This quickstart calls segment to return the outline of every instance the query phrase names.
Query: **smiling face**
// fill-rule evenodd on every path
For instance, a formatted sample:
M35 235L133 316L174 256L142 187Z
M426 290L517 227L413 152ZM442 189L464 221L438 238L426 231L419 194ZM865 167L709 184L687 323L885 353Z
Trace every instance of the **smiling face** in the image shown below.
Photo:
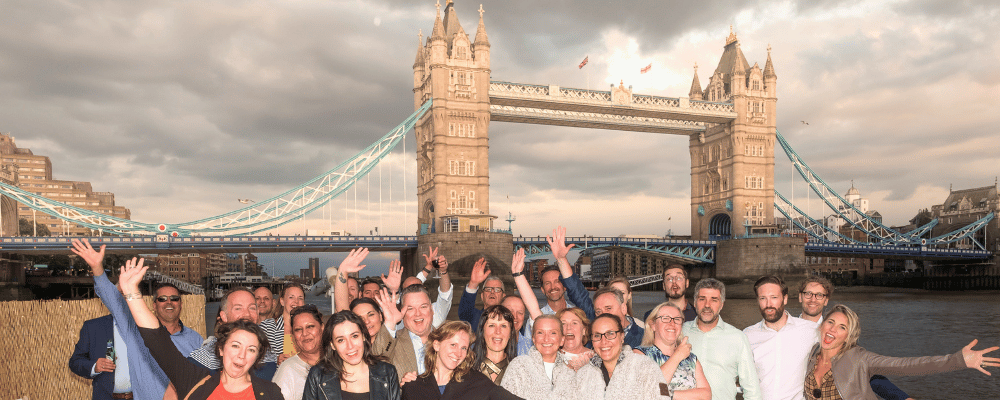
M346 321L334 326L333 333L332 348L338 354L345 364L355 366L363 362L364 350L364 336L361 331L361 327L350 321Z
M616 296L611 293L603 293L594 299L595 314L599 315L607 313L616 316L621 320L624 326L626 323L625 316L627 312L627 305L619 302Z
M465 359L468 354L470 342L470 337L465 331L458 331L452 336L442 341L433 341L433 347L437 354L436 365L437 369L450 372L455 370Z
M517 297L508 297L503 300L502 305L510 310L514 318L514 329L520 331L523 325L525 316L525 307L523 301Z
M317 321L315 317L309 312L297 314L292 322L292 338L296 346L302 353L309 354L319 354L321 343L322 326L321 321Z
M224 345L220 355L224 373L230 378L241 378L245 376L256 361L260 346L257 336L250 332L243 330L237 330L229 335Z
M374 299L377 297L380 287L378 283L374 282L368 282L363 285L362 292L362 297Z
M703 288L696 293L695 303L695 307L698 312L698 318L701 323L712 325L717 322L721 310L723 306L723 302L721 298L721 292L717 289L707 288Z
M250 292L242 290L231 292L226 300L226 307L220 314L221 322L227 322L236 321L242 319L250 321L254 323L259 323L259 316L255 298Z
M481 295L484 305L484 309L491 306L499 304L504 296L504 289L503 282L497 279L490 279L485 282L483 292Z
M304 305L304 293L301 288L295 286L284 291L284 294L280 301L284 311L285 315L287 315L295 308Z
M785 310L785 306L788 300L787 295L783 295L780 285L768 283L760 286L757 290L757 299L761 314L765 321L769 323L776 323L784 317Z
M507 320L499 316L491 316L486 322L483 328L483 334L487 348L490 352L501 353L505 352L509 341L512 328Z
M373 337L377 334L384 321L378 310L377 310L369 304L365 303L360 303L351 310L365 322L365 326L370 336Z
M684 297L684 295L689 283L682 268L667 268L663 286L664 290L669 298L673 300L676 300Z
M264 315L269 315L272 310L274 306L274 299L273 294L268 288L264 287L259 287L254 291L254 295L256 302L259 314Z
M595 352L599 355L602 360L607 361L616 360L620 354L623 344L624 334L618 330L618 326L612 321L606 318L597 318L592 327L593 335L603 334L600 339L594 340L593 347ZM608 339L606 335L609 332L615 332L615 339Z
M655 339L664 343L675 343L681 333L681 329L684 319L683 314L676 308L668 306L661 306L657 314L657 318L653 320L652 327ZM680 318L679 323L676 318Z
M837 312L833 312L820 324L819 328L821 343L821 347L826 350L839 350L843 348L849 335L848 322L848 318L843 313Z
M532 339L535 347L541 355L544 362L554 362L558 351L562 344L563 338L561 327L561 322L553 318L542 318L537 320L533 327Z
M403 321L405 328L419 337L424 338L429 334L432 328L433 312L430 299L424 292L415 292L406 294L402 301Z
M179 291L173 287L165 286L155 291L155 312L156 316L160 321L172 323L179 321L179 317L182 309ZM175 301L171 300L175 295L179 299ZM162 297L166 297L166 301L160 301Z
M560 318L562 325L564 335L563 350L569 353L578 354L586 350L585 345L587 338L587 328L579 317L571 312L564 312Z
M829 300L829 295L824 287L820 283L810 282L805 288L802 293L799 293L799 300L801 304L804 316L812 317L820 317Z
M557 270L551 270L546 272L541 276L542 280L542 290L549 302L555 302L563 299L565 292L565 288L561 282L560 277L560 272Z

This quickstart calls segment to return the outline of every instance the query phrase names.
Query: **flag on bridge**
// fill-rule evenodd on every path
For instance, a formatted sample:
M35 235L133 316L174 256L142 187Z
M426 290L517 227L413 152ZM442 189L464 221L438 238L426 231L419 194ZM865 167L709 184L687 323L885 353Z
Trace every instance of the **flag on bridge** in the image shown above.
M644 74L650 71L652 66L651 62L650 64L640 70L641 74Z
M586 56L584 60L579 64L579 69L582 69L589 61L589 56Z

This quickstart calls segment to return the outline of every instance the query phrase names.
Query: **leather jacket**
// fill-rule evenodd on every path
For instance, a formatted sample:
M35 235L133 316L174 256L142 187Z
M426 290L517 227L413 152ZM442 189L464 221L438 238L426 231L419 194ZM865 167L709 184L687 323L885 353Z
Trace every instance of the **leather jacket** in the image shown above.
M317 364L311 368L307 376L302 400L341 400L341 390L339 373L333 372L326 372L321 365ZM394 366L379 360L376 364L369 366L369 381L370 399L377 400L401 400L401 392L399 379Z
M912 357L894 357L884 356L868 351L861 347L855 346L832 358L832 368L834 383L842 398L846 400L862 399L867 400L878 400L877 396L872 390L869 382L872 375L876 374L902 376L925 375L953 371L967 368L961 351L954 354L942 356ZM814 371L817 358L821 347L817 343L812 350L807 371ZM815 379L812 374L808 373L805 379Z

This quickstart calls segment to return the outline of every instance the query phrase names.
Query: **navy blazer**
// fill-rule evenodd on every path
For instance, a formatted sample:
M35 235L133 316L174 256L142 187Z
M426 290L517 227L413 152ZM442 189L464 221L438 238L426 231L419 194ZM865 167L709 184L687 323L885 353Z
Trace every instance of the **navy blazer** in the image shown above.
M92 399L96 400L111 399L114 386L114 373L103 372L91 378L91 370L99 358L104 358L109 340L113 342L113 319L111 315L85 321L81 329L78 341L69 362L69 367L72 372L87 379L92 379L93 390Z

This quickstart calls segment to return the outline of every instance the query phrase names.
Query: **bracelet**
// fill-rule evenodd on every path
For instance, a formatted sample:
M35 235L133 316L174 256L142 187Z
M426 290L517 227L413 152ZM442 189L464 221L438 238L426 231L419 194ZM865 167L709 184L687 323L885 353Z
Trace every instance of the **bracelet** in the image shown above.
M425 268L424 267L423 272L425 272L429 277L432 274L433 270Z
M347 281L346 277L342 274L338 274L338 278L341 283L347 283Z
M515 273L512 273L511 276L515 278L523 275L523 272L519 272Z
M129 301L137 299L141 299L142 297L141 293L137 292L133 292L135 293L130 293L125 295L124 298L125 296L126 301Z
M449 273L446 271L439 271L439 274L442 275L446 275Z

